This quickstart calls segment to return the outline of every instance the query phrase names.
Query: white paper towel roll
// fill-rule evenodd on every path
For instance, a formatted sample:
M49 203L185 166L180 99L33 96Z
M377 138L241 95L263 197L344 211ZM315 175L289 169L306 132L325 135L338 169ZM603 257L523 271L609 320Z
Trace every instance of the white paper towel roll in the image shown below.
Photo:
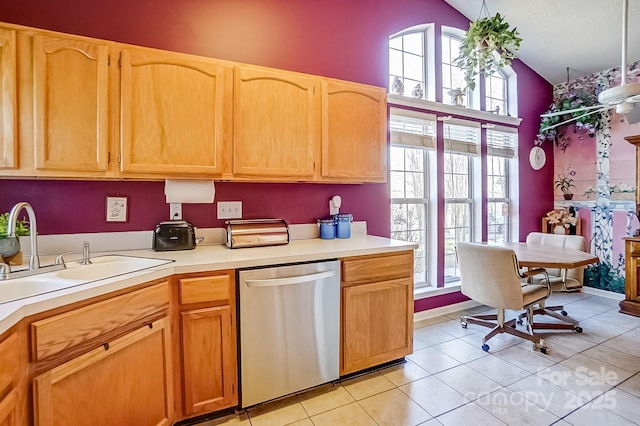
M165 179L165 194L167 203L213 203L215 195L215 190L214 181L196 180L179 180Z

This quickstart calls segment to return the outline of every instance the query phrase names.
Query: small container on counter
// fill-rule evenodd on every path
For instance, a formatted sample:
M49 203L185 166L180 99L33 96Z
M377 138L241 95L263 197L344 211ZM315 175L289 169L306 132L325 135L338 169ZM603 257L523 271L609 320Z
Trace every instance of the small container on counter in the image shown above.
M319 228L319 234L321 239L334 239L336 235L336 223L333 217L326 219L318 219L317 223Z
M352 214L338 214L335 216L336 228L336 238L350 238L351 232L351 223L353 220Z

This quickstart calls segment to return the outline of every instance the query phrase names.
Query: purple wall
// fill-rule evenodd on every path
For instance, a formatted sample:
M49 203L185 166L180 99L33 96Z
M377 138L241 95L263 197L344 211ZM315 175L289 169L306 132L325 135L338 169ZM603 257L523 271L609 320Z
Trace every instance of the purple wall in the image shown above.
M26 200L31 203L38 217L38 234L98 232L112 232L132 230L150 230L158 222L169 219L169 206L165 203L164 182L149 182L52 180L48 181L22 180L0 180L0 211L9 210L16 202ZM389 229L388 206L390 201L386 185L374 184L352 185L288 184L263 184L216 182L216 201L243 201L243 214L244 218L282 217L289 223L314 223L318 217L327 216L329 199L334 195L340 195L343 201L341 211L353 213L356 220L366 220L370 229ZM183 204L183 217L198 227L224 227L224 221L216 219L216 208L215 204ZM105 222L106 196L118 194L129 196L129 223Z
M381 86L387 86L388 60L388 36L408 27L429 22L466 29L469 21L442 0L326 0L319 2L292 0L134 0L87 1L81 0L23 0L4 3L0 11L0 21L135 44L320 75ZM42 233L92 232L152 229L155 223L168 217L168 207L164 201L162 184L158 182L109 182L0 179L0 211L7 211L15 201L30 201L35 207ZM390 231L388 184L347 185L218 183L216 201L241 200L246 216L268 216L283 217L292 223L310 222L327 214L328 198L339 193L344 201L343 211L353 213L356 220L367 220L370 234L388 236ZM539 229L541 216L553 205L553 174L552 153L547 143L549 163L543 170L535 172L528 166L528 153L537 132L539 116L552 101L551 86L524 64L514 60L513 66L518 78L519 115L523 120L520 130L520 237ZM104 223L105 195L117 192L130 196L130 222L125 224ZM184 216L198 226L218 226L213 205L190 205L184 207Z

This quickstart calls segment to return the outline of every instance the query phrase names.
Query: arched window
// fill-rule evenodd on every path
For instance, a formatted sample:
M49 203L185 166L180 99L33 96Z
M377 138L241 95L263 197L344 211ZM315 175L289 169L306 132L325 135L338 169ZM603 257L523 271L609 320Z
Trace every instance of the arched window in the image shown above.
M505 115L509 114L508 101L507 78L504 72L500 71L489 76L485 77L485 110L499 114Z
M419 99L434 100L435 75L434 71L433 38L433 26L429 24L409 28L399 33L392 35L389 39L389 92Z
M462 41L462 36L456 35L449 33L443 33L441 38L442 52L442 87L441 91L442 97L442 103L446 104L467 106L471 108L473 103L469 96L469 92L460 92L466 85L464 78L464 70L458 67L453 64L454 59L459 56L459 47ZM459 94L465 95L459 98Z

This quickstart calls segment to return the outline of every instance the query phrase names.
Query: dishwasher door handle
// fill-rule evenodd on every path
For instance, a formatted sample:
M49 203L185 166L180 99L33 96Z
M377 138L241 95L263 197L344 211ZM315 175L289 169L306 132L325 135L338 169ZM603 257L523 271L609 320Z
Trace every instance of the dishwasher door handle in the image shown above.
M326 271L323 272L305 275L282 278L267 279L247 280L245 282L248 287L271 287L303 283L316 281L334 276L336 271Z

